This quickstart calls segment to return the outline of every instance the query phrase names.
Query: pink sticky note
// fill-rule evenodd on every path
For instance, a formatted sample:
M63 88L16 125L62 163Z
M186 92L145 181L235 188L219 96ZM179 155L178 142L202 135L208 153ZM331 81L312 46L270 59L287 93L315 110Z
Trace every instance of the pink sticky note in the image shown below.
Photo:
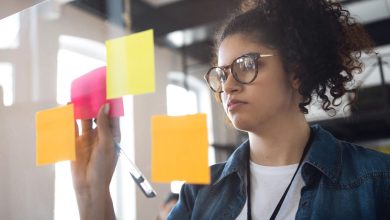
M71 101L74 106L74 113L75 119L87 119L96 118L100 107L107 102L110 103L110 110L109 115L112 117L118 117L124 115L123 102L122 98L106 100L106 67L100 67L74 80L71 85Z

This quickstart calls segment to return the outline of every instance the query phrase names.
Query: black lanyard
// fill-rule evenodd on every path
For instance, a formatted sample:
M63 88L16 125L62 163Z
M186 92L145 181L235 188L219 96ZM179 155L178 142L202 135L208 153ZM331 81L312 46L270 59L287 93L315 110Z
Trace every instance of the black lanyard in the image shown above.
M298 172L299 169L302 164L305 157L310 147L313 137L313 133L310 128L310 135L305 147L299 163L297 168L290 182L275 209L273 212L272 217L271 215L270 220L275 220L276 217L282 205L295 177ZM247 177L247 208L248 206L247 213L247 220L252 220L251 213L251 190L250 192L251 187L250 182L251 184L250 175L250 149L248 150Z

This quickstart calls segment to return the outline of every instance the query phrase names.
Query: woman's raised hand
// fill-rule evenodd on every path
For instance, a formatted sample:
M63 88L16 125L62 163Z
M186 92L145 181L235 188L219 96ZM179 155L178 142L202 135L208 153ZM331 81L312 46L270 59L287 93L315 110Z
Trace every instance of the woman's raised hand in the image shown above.
M119 142L120 138L119 118L109 118L108 113L110 108L109 104L105 104L100 109L97 118L97 128L92 127L93 123L92 119L82 120L81 125L82 133L79 135L78 129L76 129L76 160L71 163L73 182L80 214L81 220L92 219L115 219L115 215L109 190L109 186L114 172L118 157L113 140Z

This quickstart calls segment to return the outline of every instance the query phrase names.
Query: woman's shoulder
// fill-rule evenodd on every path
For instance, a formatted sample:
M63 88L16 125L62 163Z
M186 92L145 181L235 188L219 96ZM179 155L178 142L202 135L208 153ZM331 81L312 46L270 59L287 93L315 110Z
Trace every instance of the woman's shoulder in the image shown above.
M354 178L358 176L371 175L378 175L379 172L382 175L388 175L390 178L390 155L388 154L382 153L375 150L364 147L357 144L340 140L335 137L330 133L316 124L313 128L316 134L313 143L313 148L310 157L314 165L315 164L319 164L319 170L323 169L324 167L328 170L332 170L332 176L335 177L341 174L345 177Z
M343 146L342 151L342 160L345 162L349 162L366 168L370 168L390 171L390 154L386 154L373 149L372 149L355 144L343 141L340 142Z
M390 155L352 143L341 141L342 149L342 155L341 159L343 168L342 172L345 176L361 178L369 177L376 178L385 178L390 180Z

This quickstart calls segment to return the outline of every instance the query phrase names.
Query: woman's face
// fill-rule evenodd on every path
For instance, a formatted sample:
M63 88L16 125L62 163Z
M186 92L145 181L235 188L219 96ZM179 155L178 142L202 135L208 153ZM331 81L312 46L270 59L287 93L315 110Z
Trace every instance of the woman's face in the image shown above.
M222 102L225 112L235 127L238 129L250 132L255 132L263 126L271 124L282 120L293 112L299 111L297 93L298 83L289 75L285 72L282 64L281 59L276 50L268 48L264 45L260 43L256 43L243 34L234 34L224 39L221 44L218 51L218 66L224 66L229 65L237 58L245 54L251 53L270 54L274 56L268 57L260 58L258 64L258 74L256 79L250 84L242 84L238 82L232 77L231 73L229 73L226 81L223 85L223 91L221 95Z

